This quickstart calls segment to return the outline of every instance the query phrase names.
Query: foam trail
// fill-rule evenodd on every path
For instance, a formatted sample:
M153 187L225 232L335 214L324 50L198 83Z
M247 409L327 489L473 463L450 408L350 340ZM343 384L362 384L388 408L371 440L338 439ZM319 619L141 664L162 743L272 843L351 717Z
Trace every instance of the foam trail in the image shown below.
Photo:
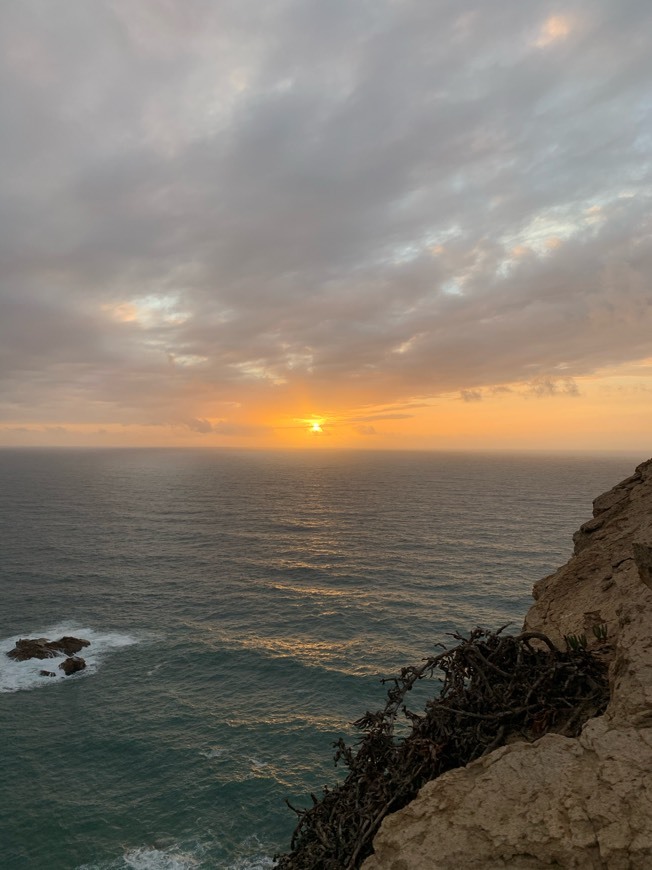
M276 866L272 858L262 855L257 857L239 859L227 866L226 870L270 870Z
M175 848L165 850L141 848L126 853L124 857L125 866L134 870L187 870L191 868L201 866L201 862L196 858L188 854L182 853Z
M83 864L76 870L192 870L192 868L212 868L222 870L272 870L276 866L273 859L259 850L244 857L239 857L227 864L205 862L205 849L199 844L190 851L183 850L178 843L166 848L158 848L146 846L129 849L120 858L99 864ZM248 842L250 849L254 843ZM257 841L256 836L249 839Z
M202 861L197 857L182 851L175 845L168 848L142 847L127 850L121 857L111 861L91 865L83 864L76 870L189 870L193 868L202 866Z

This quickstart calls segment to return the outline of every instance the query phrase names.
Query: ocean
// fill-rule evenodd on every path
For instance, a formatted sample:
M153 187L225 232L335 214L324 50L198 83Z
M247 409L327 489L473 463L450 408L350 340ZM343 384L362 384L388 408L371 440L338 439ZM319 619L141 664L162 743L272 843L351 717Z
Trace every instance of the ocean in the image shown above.
M385 700L381 679L428 656L452 631L511 624L518 630L529 605L532 583L565 562L572 552L571 532L591 516L591 500L631 473L644 456L601 458L370 452L271 453L175 450L34 450L0 449L0 834L0 865L15 870L186 870L261 870L272 867L272 854L286 849L296 819L283 800L308 806L311 793L338 781L331 744L341 735L353 739L352 721ZM86 670L72 677L40 677L41 667L56 669L57 661L15 663L5 655L19 637L86 637Z

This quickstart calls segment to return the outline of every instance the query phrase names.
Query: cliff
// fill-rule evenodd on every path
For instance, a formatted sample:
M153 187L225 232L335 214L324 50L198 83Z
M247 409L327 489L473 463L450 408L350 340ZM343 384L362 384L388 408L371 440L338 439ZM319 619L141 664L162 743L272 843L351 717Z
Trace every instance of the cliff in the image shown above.
M545 867L647 870L652 866L652 462L640 464L633 475L594 501L593 517L574 535L575 551L567 564L534 586L535 603L526 616L525 628L543 631L563 647L563 635L586 635L589 647L597 645L592 626L607 624L609 645L605 654L609 657L610 703L604 715L588 721L578 739L549 734L533 743L517 742L503 747L461 769L452 770L425 785L411 804L386 818L374 842L374 854L363 863L363 870L532 870Z

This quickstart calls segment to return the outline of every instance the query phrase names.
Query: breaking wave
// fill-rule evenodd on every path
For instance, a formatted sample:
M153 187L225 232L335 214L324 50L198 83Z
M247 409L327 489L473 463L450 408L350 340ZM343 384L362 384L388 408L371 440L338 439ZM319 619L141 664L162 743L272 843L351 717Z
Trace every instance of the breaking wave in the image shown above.
M0 693L7 693L56 686L64 679L68 681L83 678L95 672L113 651L139 643L139 639L131 635L117 632L97 630L87 627L65 623L61 623L52 627L32 629L18 635L14 635L0 640ZM40 638L57 639L63 636L73 636L83 638L90 641L90 645L83 650L81 654L86 662L86 669L73 677L66 677L57 667L67 656L63 653L45 660L33 659L21 662L12 660L6 655L20 638ZM55 677L44 677L39 672L44 669L54 673Z

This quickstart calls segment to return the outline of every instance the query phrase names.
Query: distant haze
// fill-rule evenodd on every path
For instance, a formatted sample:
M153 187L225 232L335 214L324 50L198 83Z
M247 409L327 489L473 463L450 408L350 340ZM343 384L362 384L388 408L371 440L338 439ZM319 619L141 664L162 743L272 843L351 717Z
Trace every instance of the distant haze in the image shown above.
M652 4L647 0L571 0L562 5L536 0L140 0L24 0L0 5L0 97L4 127L0 148L0 445L195 445L199 446L627 450L649 455L652 426Z

